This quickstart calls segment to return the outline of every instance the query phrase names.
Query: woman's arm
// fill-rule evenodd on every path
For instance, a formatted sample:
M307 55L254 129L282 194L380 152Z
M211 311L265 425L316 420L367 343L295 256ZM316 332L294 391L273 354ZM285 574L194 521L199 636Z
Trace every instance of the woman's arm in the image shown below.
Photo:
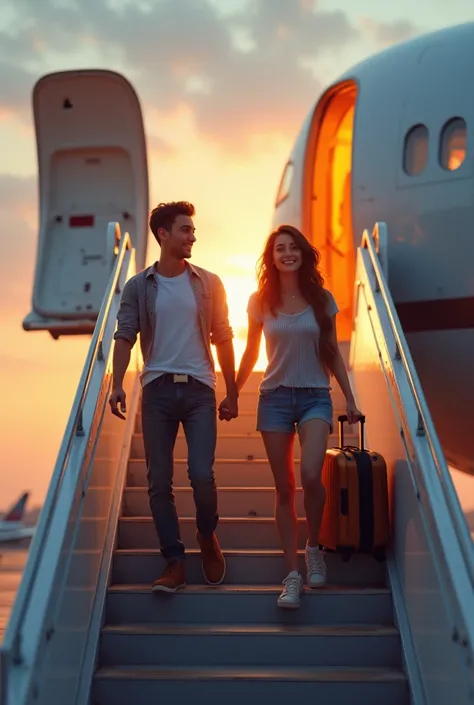
M340 351L337 338L336 315L331 317L332 327L329 335L329 339L336 351L332 372L338 383L343 393L346 400L346 411L348 419L348 423L352 424L358 421L362 414L357 408L344 361Z
M236 385L239 392L245 384L253 370L258 359L262 334L263 326L262 322L256 320L252 316L248 315L248 330L246 347L242 357L236 379Z

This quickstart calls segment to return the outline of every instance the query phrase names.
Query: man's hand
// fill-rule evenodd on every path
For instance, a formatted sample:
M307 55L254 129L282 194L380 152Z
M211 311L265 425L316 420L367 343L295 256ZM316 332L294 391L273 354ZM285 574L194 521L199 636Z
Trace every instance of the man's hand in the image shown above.
M126 395L123 388L118 388L113 390L110 396L109 401L112 413L119 418L124 420L127 418L122 414L126 413ZM118 403L120 403L121 413L118 409Z
M227 395L222 401L219 406L219 419L229 421L234 418L237 418L238 414L238 399L237 395Z

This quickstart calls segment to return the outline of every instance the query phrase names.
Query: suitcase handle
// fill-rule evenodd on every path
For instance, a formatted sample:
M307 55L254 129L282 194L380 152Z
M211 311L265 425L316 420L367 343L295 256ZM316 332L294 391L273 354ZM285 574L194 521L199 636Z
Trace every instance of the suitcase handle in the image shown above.
M343 424L348 421L347 415L338 415L339 429L339 447L342 448L344 447L343 436ZM359 444L360 450L364 451L364 431L365 417L364 415L358 420L359 426Z

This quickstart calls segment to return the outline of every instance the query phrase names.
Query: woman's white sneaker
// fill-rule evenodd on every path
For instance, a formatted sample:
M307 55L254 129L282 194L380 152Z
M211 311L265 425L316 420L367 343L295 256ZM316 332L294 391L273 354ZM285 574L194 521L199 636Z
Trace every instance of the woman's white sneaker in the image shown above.
M327 577L327 570L323 555L318 547L311 547L306 544L305 553L305 559L307 571L307 580L310 588L317 588L322 586L326 583Z
M300 596L303 590L303 577L296 571L291 571L283 581L284 588L278 599L278 606L287 609L297 609L300 605Z

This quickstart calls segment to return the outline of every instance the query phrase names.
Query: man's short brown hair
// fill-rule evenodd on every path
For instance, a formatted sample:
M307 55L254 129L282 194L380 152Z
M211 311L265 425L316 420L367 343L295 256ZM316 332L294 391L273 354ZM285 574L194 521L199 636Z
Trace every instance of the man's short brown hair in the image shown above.
M185 215L191 217L195 215L195 210L194 205L186 201L161 203L153 209L150 215L149 224L150 229L158 243L161 244L158 232L161 228L165 230L170 231L175 220L178 215Z

